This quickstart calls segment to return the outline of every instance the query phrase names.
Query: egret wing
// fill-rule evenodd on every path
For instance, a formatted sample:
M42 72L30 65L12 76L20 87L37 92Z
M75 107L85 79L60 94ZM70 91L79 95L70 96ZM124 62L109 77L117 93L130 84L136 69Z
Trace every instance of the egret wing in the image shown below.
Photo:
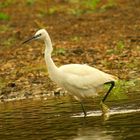
M71 65L65 65L60 67L60 68L63 72L67 74L66 82L72 86L75 86L76 88L85 89L89 89L98 87L104 84L105 83L113 80L114 82L114 79L112 75L105 73L95 68L91 67L87 65L73 64L69 64Z

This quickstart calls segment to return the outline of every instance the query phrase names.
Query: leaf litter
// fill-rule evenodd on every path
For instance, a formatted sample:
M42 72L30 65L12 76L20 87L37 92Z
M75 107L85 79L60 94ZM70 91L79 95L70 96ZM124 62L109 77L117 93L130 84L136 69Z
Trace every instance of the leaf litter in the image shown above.
M29 4L22 0L20 3L15 0L15 2L2 7L0 12L6 13L11 17L7 20L0 20L0 36L1 34L0 43L0 102L6 101L17 100L29 98L37 98L39 99L47 97L58 92L65 93L65 91L58 89L57 85L50 80L48 76L47 69L44 59L44 45L40 42L34 42L24 45L21 44L27 37L32 36L34 32L41 28L47 29L52 39L54 48L53 59L57 66L72 63L78 63L85 64L85 63L117 76L122 80L127 81L139 81L140 67L140 31L139 16L135 16L140 13L139 1L135 0L136 1L127 0L127 2L123 2L120 0L116 0L117 6L108 9L103 12L97 11L93 11L76 15L69 12L65 9L74 8L74 4L62 0L56 1L41 1L37 0ZM55 11L50 7L55 6ZM41 17L41 16L43 9L45 11ZM51 13L47 11L53 11Z

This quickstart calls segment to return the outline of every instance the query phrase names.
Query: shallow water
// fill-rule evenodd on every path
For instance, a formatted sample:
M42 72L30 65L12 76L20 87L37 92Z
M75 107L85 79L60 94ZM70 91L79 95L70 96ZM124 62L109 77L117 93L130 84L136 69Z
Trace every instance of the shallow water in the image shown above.
M31 100L27 100L5 103L0 104L0 140L60 140L120 140L124 139L129 140L135 140L139 139L140 135L140 98L133 96L136 98L119 101L114 102L114 101L106 103L111 107L110 114L111 114L110 118L105 122L101 116L100 117L101 113L98 105L98 101L93 103L89 102L90 103L85 103L85 105L88 115L85 119L83 116L80 105L76 102L71 100L67 97L54 98L46 100L41 100L35 101Z

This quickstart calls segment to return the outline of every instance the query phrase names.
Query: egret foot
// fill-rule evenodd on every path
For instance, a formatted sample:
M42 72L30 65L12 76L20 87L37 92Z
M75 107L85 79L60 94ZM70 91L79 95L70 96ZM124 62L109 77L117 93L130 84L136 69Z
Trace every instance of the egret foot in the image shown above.
M101 101L100 103L102 112L102 115L104 120L108 120L109 118L109 112L110 110L108 106L106 105Z

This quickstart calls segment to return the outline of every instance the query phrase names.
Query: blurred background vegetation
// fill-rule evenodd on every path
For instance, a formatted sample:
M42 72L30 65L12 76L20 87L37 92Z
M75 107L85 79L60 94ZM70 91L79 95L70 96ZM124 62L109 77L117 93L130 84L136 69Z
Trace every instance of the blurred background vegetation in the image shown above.
M41 28L47 29L52 39L54 47L53 58L58 66L69 63L87 63L100 69L118 76L121 80L115 92L130 93L134 91L139 92L140 56L140 25L139 23L140 19L139 15L140 11L140 0L133 0L135 1L127 0L124 1L120 0L40 0L1 0L0 3L0 77L0 99L19 96L24 96L28 91L31 95L37 91L39 91L36 94L46 93L46 89L50 91L56 88L56 85L49 80L43 55L44 49L42 43L35 42L22 47L21 42L33 35L35 31ZM19 95L18 92L23 93Z

